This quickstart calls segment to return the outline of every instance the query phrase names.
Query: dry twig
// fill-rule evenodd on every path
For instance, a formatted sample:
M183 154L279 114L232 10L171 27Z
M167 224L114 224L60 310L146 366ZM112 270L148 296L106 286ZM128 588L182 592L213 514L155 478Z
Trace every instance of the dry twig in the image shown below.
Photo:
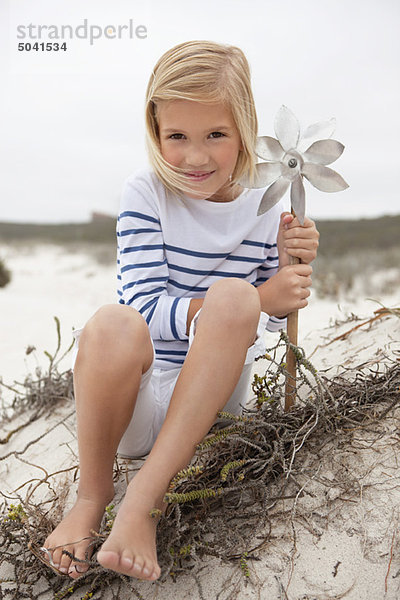
M226 428L215 428L199 446L191 466L178 474L171 483L166 498L169 505L166 515L160 519L158 538L158 554L163 570L161 582L168 577L178 578L181 573L188 572L195 574L205 557L214 556L224 561L236 563L244 578L249 578L248 560L257 559L257 551L271 540L271 528L266 530L272 508L282 499L295 497L291 517L306 486L296 483L299 473L311 480L321 475L300 462L298 458L310 449L315 456L322 452L329 440L350 439L356 430L371 428L399 404L400 364L394 360L385 373L359 372L352 381L340 376L330 381L320 376L299 347L291 346L297 361L297 404L286 414L282 406L286 374L284 358L288 340L283 333L279 343L266 354L268 365L264 377L256 376L253 383L256 406L239 417L221 413L226 422ZM59 516L45 508L46 502L36 503L29 492L16 506L3 503L0 527L1 567L7 567L10 577L1 583L0 600L14 597L38 600L44 593L35 591L38 583L54 593L55 600L71 597L89 599L117 598L122 590L127 590L137 598L143 598L134 580L106 570L96 563L95 556L86 560L92 568L77 580L67 582L38 562L27 545L40 545L54 525ZM51 360L51 373L43 395L54 393L50 379L69 387L69 373L59 375ZM109 535L110 512L101 529L92 539L94 551ZM15 401L16 412L30 404L26 397ZM45 473L38 484L46 484L57 474ZM26 392L32 399L31 389L37 389L38 383L31 379ZM123 478L125 474L121 466L116 462L116 474ZM262 534L262 543L254 545L256 533ZM41 414L46 404L42 398L39 403ZM47 396L47 407L53 407ZM58 398L66 397L64 391Z

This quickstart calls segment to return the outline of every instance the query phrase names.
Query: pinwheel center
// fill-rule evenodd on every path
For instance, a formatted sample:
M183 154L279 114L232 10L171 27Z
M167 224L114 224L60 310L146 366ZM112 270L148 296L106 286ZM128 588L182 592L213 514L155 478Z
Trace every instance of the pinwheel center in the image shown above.
M303 164L303 159L300 153L294 149L292 149L288 152L287 152L281 161L281 175L292 182L301 172Z

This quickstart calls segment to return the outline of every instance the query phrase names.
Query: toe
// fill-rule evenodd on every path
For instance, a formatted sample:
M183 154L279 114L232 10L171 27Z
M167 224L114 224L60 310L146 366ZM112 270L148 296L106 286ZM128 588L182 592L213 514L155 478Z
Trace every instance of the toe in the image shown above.
M48 563L48 565L57 568L59 568L59 562L54 561L54 556L52 552L46 548L46 545L39 549L43 558L44 562Z
M144 564L144 560L140 557L135 557L134 562L132 569L132 573L134 577L140 578L144 577L143 570Z
M122 555L120 560L120 564L121 568L125 571L131 571L134 563L133 557L131 553L125 551Z
M101 549L98 554L97 557L98 562L104 567L108 569L117 570L119 566L119 555L116 551L106 550Z
M53 551L51 551L51 558L52 556L53 565L57 568L59 568L61 563L62 557L62 548L57 548ZM50 549L52 547L48 546L44 546ZM48 555L46 558L47 558L48 561Z
M59 563L59 570L63 573L67 574L69 572L71 564L71 559L68 555L64 554L62 554ZM73 553L73 550L69 550L69 551Z
M151 578L152 581L157 580L159 578L161 574L161 570L159 566L157 565L154 569Z
M159 570L160 572L158 565L156 564L151 560L146 560L143 567L142 572L142 577L148 580L154 580L158 578L160 573Z
M142 574L144 578L149 579L152 574L153 569L149 566L147 565L143 567Z
M85 573L86 573L89 568L88 564L84 562L71 561L70 569L69 570L69 574L71 578L76 579ZM73 554L79 560L88 560L87 552L82 549Z
M69 570L69 575L72 579L76 579L78 578L88 571L89 566L83 563L72 563Z

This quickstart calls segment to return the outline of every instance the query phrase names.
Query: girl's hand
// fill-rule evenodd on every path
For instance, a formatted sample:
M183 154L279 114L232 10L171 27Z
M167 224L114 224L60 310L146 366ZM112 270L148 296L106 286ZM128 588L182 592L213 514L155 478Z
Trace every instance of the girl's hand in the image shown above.
M279 256L279 263L280 269L285 266L290 264L290 256L299 258L303 264L309 264L316 258L320 235L316 228L315 223L310 219L306 217L304 221L304 226L301 226L297 218L290 213L284 212L281 217L277 239L277 243Z
M283 267L273 276L267 281L256 288L258 289L260 296L262 310L270 315L278 317L284 317L289 313L302 308L308 305L307 299L310 295L309 287L313 284L311 278L312 268L310 265L302 264L288 265Z

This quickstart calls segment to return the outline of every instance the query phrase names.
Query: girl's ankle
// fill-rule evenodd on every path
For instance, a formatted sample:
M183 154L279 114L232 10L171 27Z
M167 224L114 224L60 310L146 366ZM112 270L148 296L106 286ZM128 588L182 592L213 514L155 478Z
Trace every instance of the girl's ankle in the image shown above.
M151 504L151 508L161 508L162 501L164 497L165 492L161 493L159 490L155 490L153 485L151 485L149 481L144 480L143 485L141 480L140 482L136 475L130 483L127 489L126 496L138 495L142 499L144 504L148 503Z
M77 501L83 500L84 501L91 502L95 504L104 506L104 508L111 502L114 497L115 492L112 485L108 490L102 489L96 489L98 490L92 488L88 489L83 488L79 488L77 494Z

